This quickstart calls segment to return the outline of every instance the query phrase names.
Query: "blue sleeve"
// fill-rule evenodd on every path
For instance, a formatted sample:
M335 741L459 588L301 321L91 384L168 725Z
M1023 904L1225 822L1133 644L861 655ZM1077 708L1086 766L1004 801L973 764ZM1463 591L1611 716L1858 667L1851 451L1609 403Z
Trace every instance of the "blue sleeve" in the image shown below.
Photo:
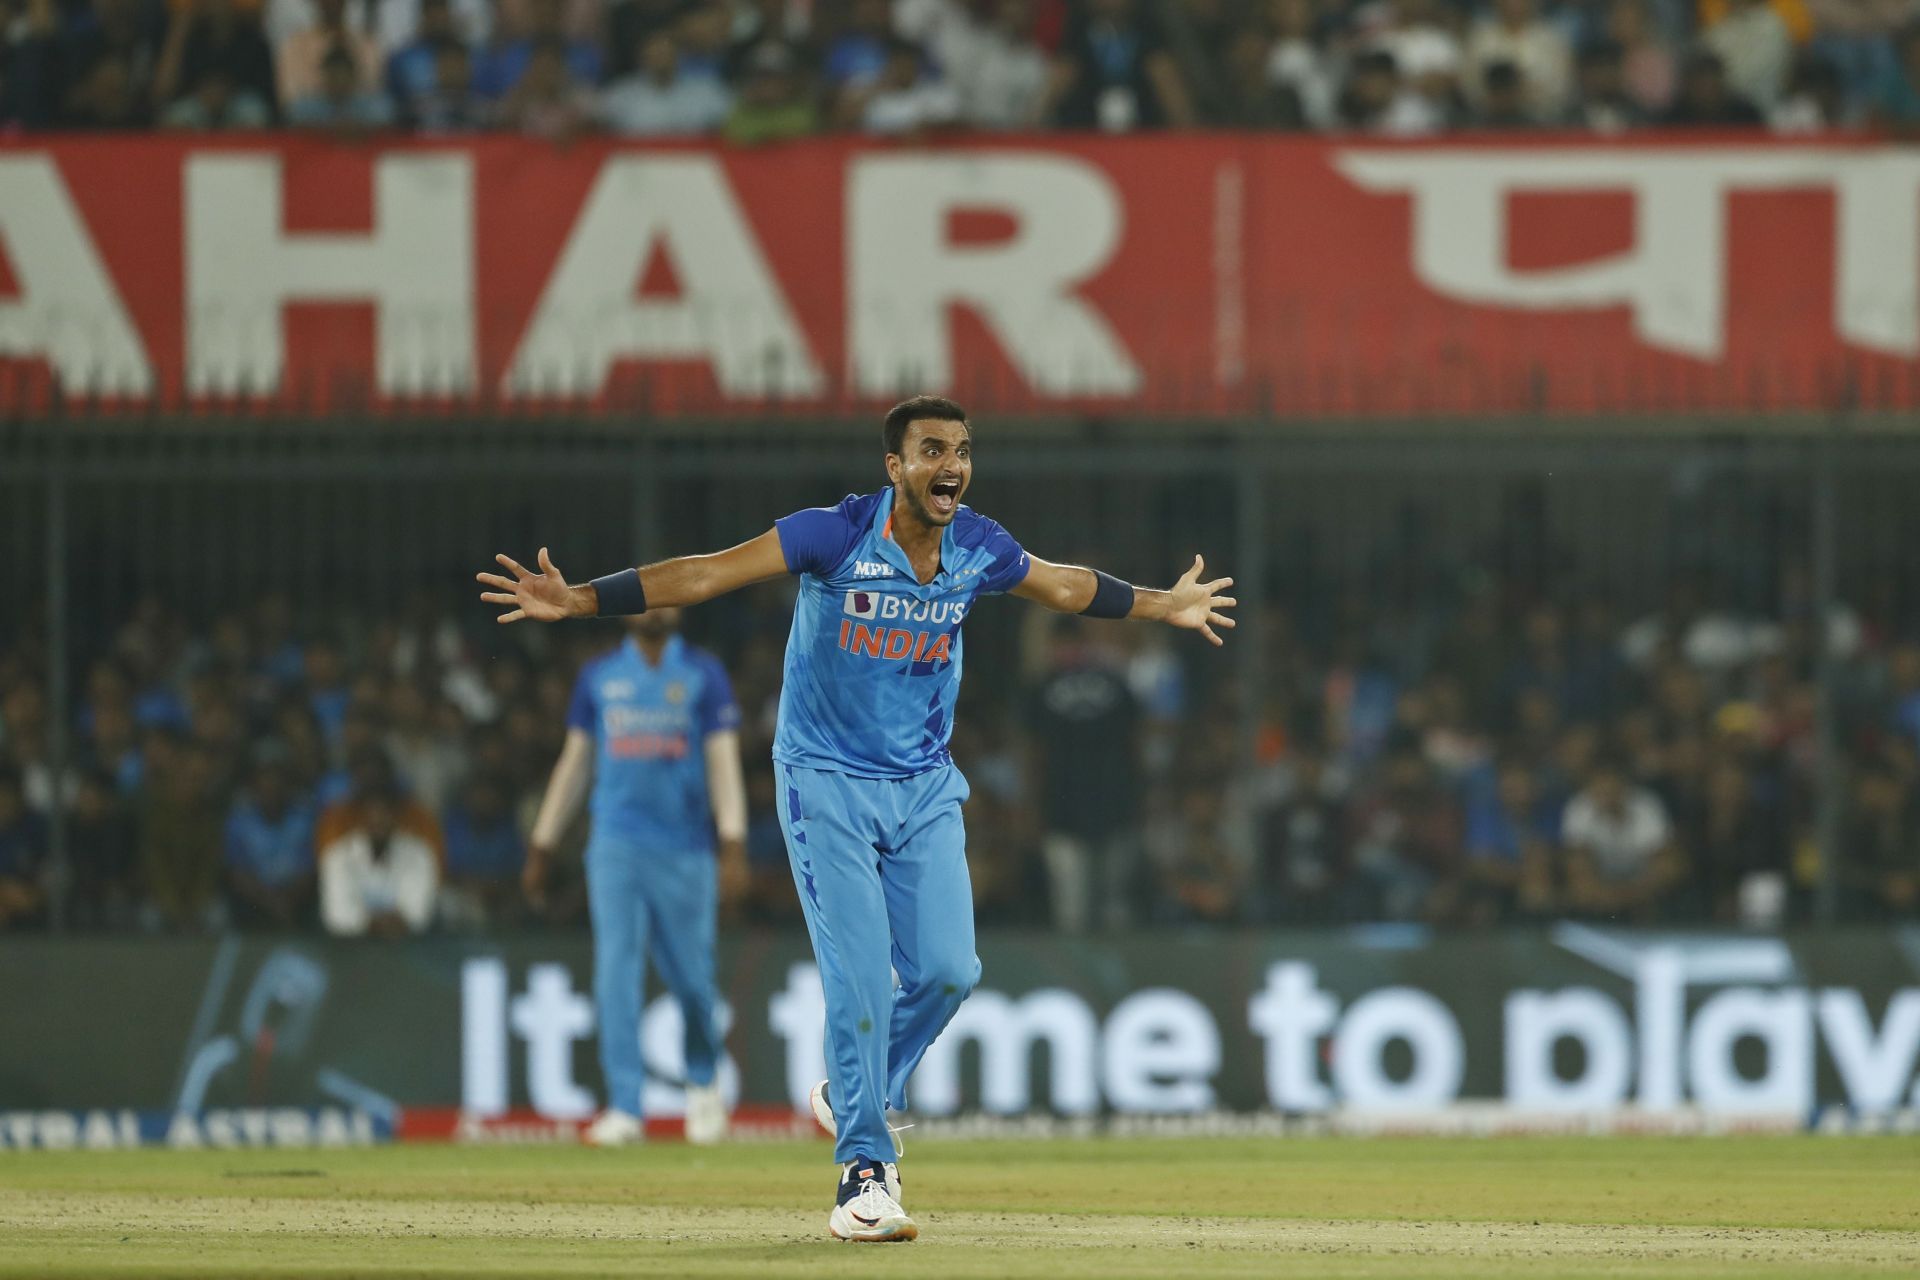
M985 578L982 593L993 594L1009 591L1021 584L1030 571L1030 557L1013 537L996 522L986 519L987 535L981 545L993 556L992 565Z
M709 657L704 664L704 680L695 715L698 731L702 736L739 729L741 714L725 670L718 661Z
M567 727L593 734L597 726L597 717L590 680L591 666L583 669L576 681L570 702L567 718Z
M775 525L789 573L797 575L808 573L819 575L829 573L846 558L859 535L847 511L853 499L849 498L837 506L807 509L776 520Z

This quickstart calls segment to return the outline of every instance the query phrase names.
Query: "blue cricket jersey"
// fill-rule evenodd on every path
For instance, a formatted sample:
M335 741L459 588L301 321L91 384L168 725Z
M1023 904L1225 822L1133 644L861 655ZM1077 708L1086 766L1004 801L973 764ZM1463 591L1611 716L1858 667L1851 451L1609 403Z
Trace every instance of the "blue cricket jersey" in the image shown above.
M906 554L891 537L892 489L873 494L847 497L835 507L805 510L775 521L788 570L802 577L786 654L773 758L781 763L872 778L903 778L946 764L962 666L961 625L978 596L1012 590L1029 572L1029 556L1000 525L962 505L942 534L940 571L931 583L920 586Z
M652 848L711 853L714 837L704 752L706 735L739 727L740 713L724 669L716 658L672 635L657 666L650 665L631 636L615 651L586 664L577 679L567 723L594 736L596 765L589 815L597 831Z

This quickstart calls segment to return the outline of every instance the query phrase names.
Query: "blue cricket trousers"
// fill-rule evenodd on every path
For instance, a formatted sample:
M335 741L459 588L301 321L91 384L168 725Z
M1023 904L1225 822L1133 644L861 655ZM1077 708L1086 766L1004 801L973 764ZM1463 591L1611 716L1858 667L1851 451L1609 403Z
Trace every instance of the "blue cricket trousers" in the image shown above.
M594 831L584 854L594 946L594 993L598 1017L600 1058L610 1107L639 1117L645 1074L640 1045L640 1026L649 951L684 1013L686 1082L703 1086L713 1082L720 1045L715 1018L716 987L717 867L711 852L648 849L614 835Z
M929 1047L980 979L961 807L970 792L964 776L951 763L905 779L871 779L780 764L784 801L777 808L824 988L830 1093L837 1124L836 1161L895 1159L885 1120L885 1108L905 1109L907 1081Z

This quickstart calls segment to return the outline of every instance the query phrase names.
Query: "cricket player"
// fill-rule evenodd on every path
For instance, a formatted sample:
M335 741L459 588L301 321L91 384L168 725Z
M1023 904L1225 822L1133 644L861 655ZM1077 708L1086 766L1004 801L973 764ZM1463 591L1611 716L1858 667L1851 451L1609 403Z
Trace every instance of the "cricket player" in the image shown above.
M1138 588L1101 572L1032 558L1000 525L962 505L973 469L971 429L963 409L947 399L922 395L890 409L883 430L888 488L784 517L761 536L722 552L678 558L571 586L542 547L535 573L503 555L495 557L511 577L484 571L482 600L505 607L500 622L634 614L697 603L787 573L802 579L787 648L774 752L780 820L825 991L829 1080L814 1089L814 1112L836 1138L839 1185L828 1228L841 1241L905 1241L919 1229L901 1206L897 1156L885 1111L904 1109L911 1072L979 979L961 810L969 788L947 751L962 665L961 625L981 596L1009 592L1063 613L1157 621L1198 631L1217 646L1232 579L1205 581L1200 557L1169 591Z
M720 875L736 883L745 879L745 796L738 745L739 712L726 673L714 656L688 646L677 634L679 609L663 606L630 618L624 644L581 669L570 705L566 739L536 818L522 884L531 900L541 899L554 848L571 821L591 780L590 837L584 857L594 944L594 989L607 1107L583 1135L592 1145L618 1146L643 1138L640 1024L649 951L682 1010L685 1028L685 1120L687 1141L704 1145L723 1138L728 1117L715 1077L722 1042L715 1018L715 940Z

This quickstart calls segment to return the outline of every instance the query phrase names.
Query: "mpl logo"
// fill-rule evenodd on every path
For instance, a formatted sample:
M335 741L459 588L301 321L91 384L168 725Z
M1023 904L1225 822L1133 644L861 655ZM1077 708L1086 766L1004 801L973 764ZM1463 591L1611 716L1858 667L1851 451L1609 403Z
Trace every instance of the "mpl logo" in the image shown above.
M856 560L854 566L855 576L861 578L891 577L896 575L893 567L883 562L870 562L862 560Z
M853 617L863 619L872 619L877 616L879 609L879 594L874 592L851 590L846 593L844 612Z

